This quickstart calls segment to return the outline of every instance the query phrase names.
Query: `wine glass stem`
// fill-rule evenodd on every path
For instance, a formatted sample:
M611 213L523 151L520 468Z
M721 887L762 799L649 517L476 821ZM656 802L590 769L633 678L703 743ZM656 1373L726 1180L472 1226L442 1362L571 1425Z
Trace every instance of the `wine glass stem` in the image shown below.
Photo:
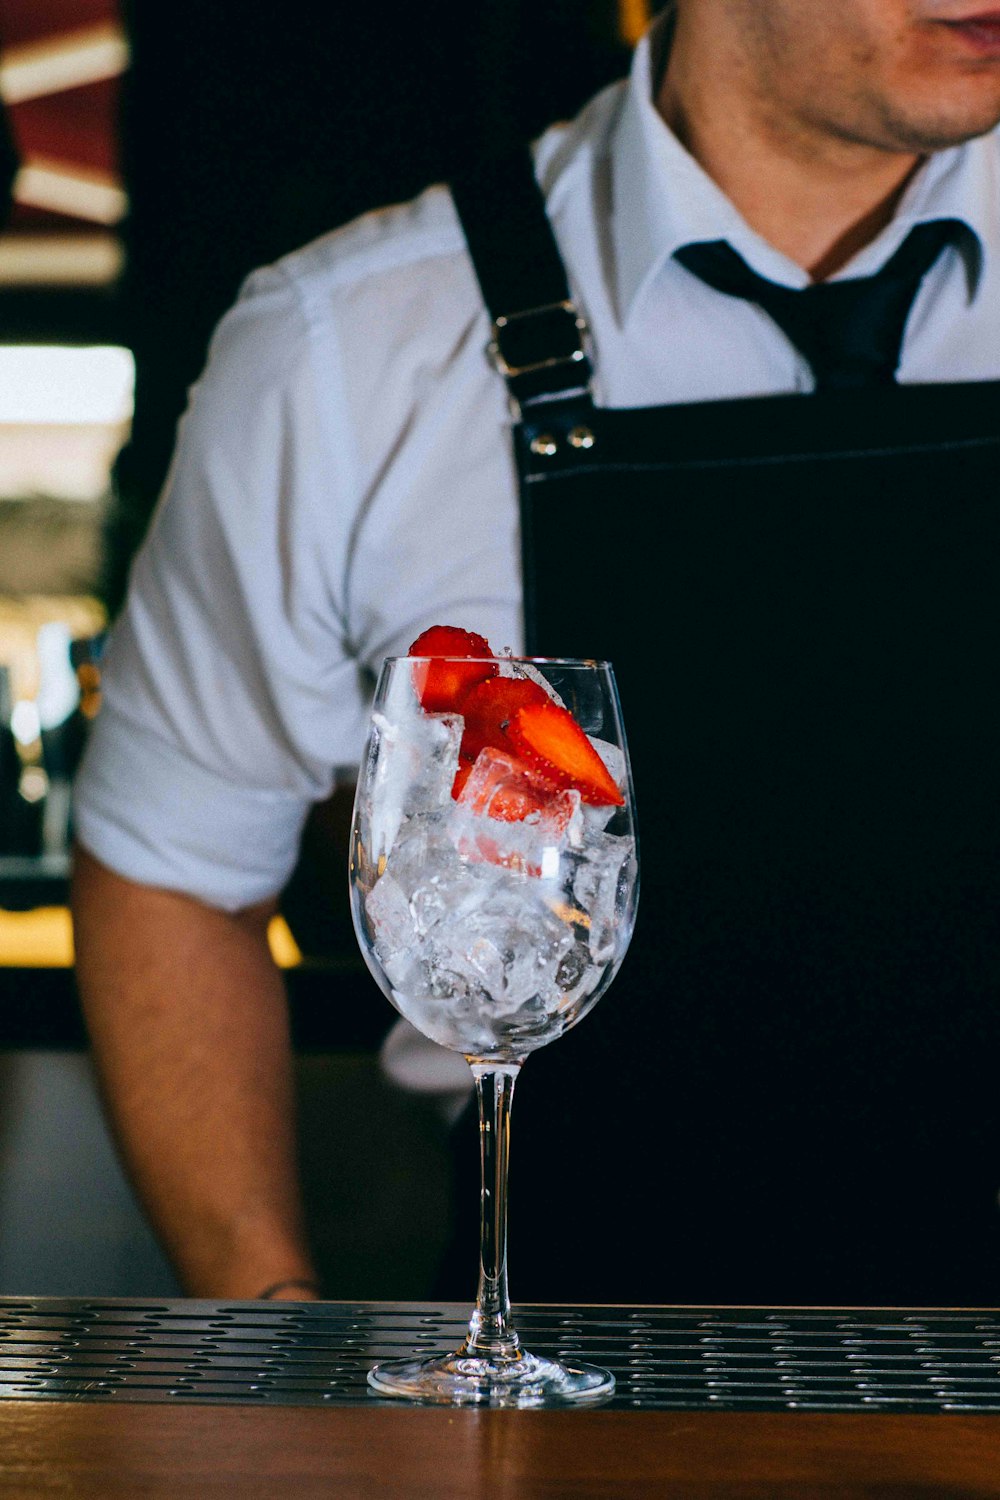
M464 1350L471 1354L488 1357L516 1357L520 1346L518 1336L511 1323L507 1279L507 1198L510 1116L514 1087L521 1064L494 1065L473 1063L480 1122L481 1200L480 1229L480 1272L476 1307L471 1319Z

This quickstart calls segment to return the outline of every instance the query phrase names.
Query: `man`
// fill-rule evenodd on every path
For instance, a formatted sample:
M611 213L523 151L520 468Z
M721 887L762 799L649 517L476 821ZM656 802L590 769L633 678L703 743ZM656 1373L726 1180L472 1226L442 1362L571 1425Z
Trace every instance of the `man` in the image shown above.
M76 909L81 987L111 1113L140 1192L191 1293L239 1297L313 1281L294 1186L286 1013L263 935L307 809L358 762L372 671L435 620L481 631L497 646L613 657L637 773L644 893L634 948L612 990L580 1028L532 1060L515 1131L513 1254L518 1295L602 1300L992 1301L1000 1175L991 1092L1000 966L992 673L1000 422L1000 15L954 0L682 0L638 51L631 82L601 94L572 126L546 134L535 160L559 254L512 158L457 193L462 225L444 189L351 226L255 277L221 327L180 436L173 473L109 655L106 702L79 789ZM491 318L563 301L560 261L590 334L579 348L574 314L529 316L485 359Z

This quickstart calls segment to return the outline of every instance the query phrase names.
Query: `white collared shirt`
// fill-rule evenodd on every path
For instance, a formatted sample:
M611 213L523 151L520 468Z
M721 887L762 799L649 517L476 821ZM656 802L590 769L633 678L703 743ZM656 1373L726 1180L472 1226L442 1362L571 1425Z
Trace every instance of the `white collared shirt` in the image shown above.
M452 623L485 633L495 648L521 646L518 507L506 391L485 357L489 325L448 192L434 187L413 202L366 216L252 276L214 337L206 370L194 389L163 498L134 569L128 604L107 649L103 706L77 786L75 822L82 843L106 864L137 881L187 892L233 910L274 894L288 879L307 809L357 764L363 744L371 685L383 655L400 653L431 622ZM671 258L685 242L725 238L763 275L792 287L806 284L805 273L754 233L671 133L653 106L648 39L637 48L631 79L603 91L571 125L551 129L538 145L537 165L573 290L591 326L598 401L615 408L809 391L812 377L802 358L760 308L712 292ZM948 216L968 223L980 252L948 248L922 285L907 329L899 375L903 383L1000 379L1000 133L933 156L914 177L892 223L839 274L863 276L880 268L916 221Z

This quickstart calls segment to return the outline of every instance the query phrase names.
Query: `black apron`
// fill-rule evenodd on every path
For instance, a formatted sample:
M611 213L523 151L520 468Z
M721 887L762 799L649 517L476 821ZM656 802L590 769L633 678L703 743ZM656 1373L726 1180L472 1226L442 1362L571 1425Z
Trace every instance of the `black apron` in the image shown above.
M581 1026L529 1060L514 1107L510 1239L511 1288L517 1300L996 1304L1000 1291L1000 384L905 387L628 410L594 407L571 313L559 308L500 324L497 358L521 407L514 435L520 481L527 642L531 653L609 658L616 670L636 783L642 890L635 939L617 980ZM462 187L455 193L486 299L495 317L568 298L540 198L523 163L492 179L493 202L513 203L516 232L498 235L490 199ZM474 1259L467 1225L460 1254Z

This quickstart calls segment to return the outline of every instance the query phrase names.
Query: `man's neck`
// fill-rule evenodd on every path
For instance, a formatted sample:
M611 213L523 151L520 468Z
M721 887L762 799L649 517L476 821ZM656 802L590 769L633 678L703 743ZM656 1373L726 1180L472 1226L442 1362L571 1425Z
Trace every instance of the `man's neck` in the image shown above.
M735 47L728 51L715 34L709 47L679 25L657 94L657 108L669 126L756 232L819 281L835 273L886 226L921 158L881 150L824 133L780 112Z

